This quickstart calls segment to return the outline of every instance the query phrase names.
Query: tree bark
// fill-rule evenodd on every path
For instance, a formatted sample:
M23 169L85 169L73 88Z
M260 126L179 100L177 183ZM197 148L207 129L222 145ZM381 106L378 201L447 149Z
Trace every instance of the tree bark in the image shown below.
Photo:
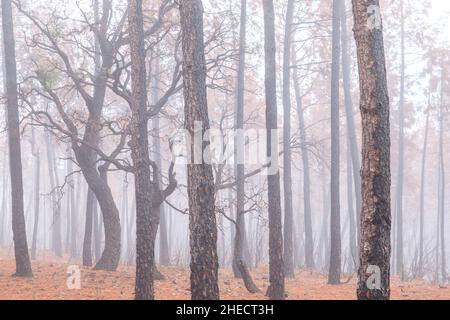
M152 221L156 218L152 210L151 187L150 182L151 176L149 164L148 136L146 110L147 104L147 86L146 74L144 34L143 23L142 0L130 0L128 3L128 17L130 41L131 61L132 99L131 152L134 168L136 203L136 267L135 300L154 300L153 274L154 260L154 239L152 236L155 231L156 224Z
M202 160L200 164L191 162L187 167L188 173L189 223L190 234L191 270L191 296L193 300L219 300L217 242L217 232L215 216L214 182L211 165L203 162L203 153L210 143L205 141L199 146L197 140L197 146L191 144L190 149L191 159L194 159L195 148L199 149ZM180 4L180 11L182 38L183 64L183 78L185 109L185 127L191 138L202 136L209 128L209 123L206 86L206 70L204 49L203 16L203 6L201 0L182 0Z
M383 37L379 0L353 0L354 32L357 48L358 64L360 84L360 106L362 122L362 167L361 171L362 185L361 240L357 295L360 300L385 300L390 298L390 259L391 245L390 241L391 223L390 192L391 183L390 164L390 137L389 114L389 100L387 86ZM380 283L370 281L378 276L377 271L380 271L379 277ZM374 18L374 25L368 24L368 18Z
M269 225L269 279L270 283L267 293L270 299L277 300L283 300L285 296L284 271L283 254L283 241L281 217L280 182L280 175L278 165L278 136L276 86L276 52L275 29L275 18L273 0L263 0L264 22L265 79L266 122L267 136L267 156L271 162L268 174L268 203Z
M16 266L15 276L22 277L31 277L32 273L31 264L28 249L24 214L22 164L21 157L21 144L19 114L17 80L16 58L13 21L11 0L2 0L2 22L5 71L4 80L6 84L6 97L7 125L9 150L11 185L11 193L12 225Z

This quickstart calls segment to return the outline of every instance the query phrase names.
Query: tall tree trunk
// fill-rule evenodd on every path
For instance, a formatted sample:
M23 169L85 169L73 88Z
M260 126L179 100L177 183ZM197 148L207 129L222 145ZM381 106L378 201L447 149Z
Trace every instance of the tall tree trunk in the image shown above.
M390 298L390 257L391 247L390 238L391 226L390 189L391 185L390 164L390 137L389 114L389 100L387 86L383 37L379 0L353 0L354 32L357 50L360 85L360 107L362 122L362 167L361 171L362 185L361 240L357 295L359 300L372 299L385 300ZM368 24L368 13L370 14L372 24Z
M233 235L233 254L232 265L234 276L238 278L242 277L238 267L241 264L246 265L246 261L243 253L243 247L245 246L246 236L245 220L242 216L245 209L245 185L244 144L239 133L235 137L235 159L236 163L235 168L236 182L236 225L231 227L236 229ZM243 130L244 124L244 97L245 85L246 31L247 0L241 0L240 15L239 46L239 59L237 75L236 100L236 130ZM240 235L236 234L240 231Z
M142 300L154 299L153 277L154 257L154 239L152 236L155 231L156 224L152 221L156 219L155 212L152 212L151 185L151 176L149 162L148 137L146 109L147 107L147 94L144 34L143 23L142 0L130 0L128 3L128 16L130 40L131 62L132 96L132 100L131 107L132 111L131 140L131 152L134 168L136 203L136 267L135 300Z
M201 163L188 163L188 185L190 242L191 260L190 264L191 272L191 295L193 300L207 300L219 299L217 243L217 230L215 217L214 186L212 167L203 161L203 151L209 146L209 142L204 142L200 144L198 140L196 145L189 146L191 159L197 160L194 154L201 156ZM185 125L187 132L193 139L200 137L209 129L209 123L206 86L206 70L204 50L203 15L203 6L201 0L183 0L180 4L180 11L182 38L184 99L185 103Z
M332 56L331 85L331 158L330 191L331 206L330 225L330 262L328 280L328 284L340 284L341 266L340 207L340 192L339 188L340 178L340 146L339 109L340 105L339 100L340 41L340 16L341 0L333 0Z
M442 71L441 82L441 103L439 113L439 163L438 167L439 173L438 183L439 181L438 200L438 212L439 216L438 221L439 228L437 236L440 236L440 245L441 267L441 278L444 283L447 281L446 263L445 246L445 172L443 136L444 134L444 120L445 116L444 105L444 80L443 73Z
M400 0L401 9L401 53L400 51L401 58L400 73L401 71L400 80L400 95L398 119L399 123L399 131L398 146L399 150L398 159L397 181L396 204L396 224L397 228L396 251L397 256L396 259L396 273L401 276L402 280L404 276L403 251L403 193L404 171L404 107L405 85L405 38L404 21L405 23L404 14L404 4L403 0Z
M36 259L37 242L37 238L39 222L40 200L40 166L41 168L40 161L40 152L36 144L34 126L32 129L32 151L33 155L36 159L35 166L35 188L34 193L35 191L34 201L35 199L34 206L34 220L32 240L31 255L31 259L34 260Z
M168 241L167 226L167 220L165 207L163 202L157 209L159 216L159 263L164 266L170 265L170 258ZM154 140L153 138L154 147L155 153L154 151L155 160L157 167L160 172L156 173L158 189L162 189L161 173L162 169L161 150L161 146L159 134L160 132L160 120L158 116L155 116L152 120L152 124L154 132ZM158 96L159 68L155 68L157 69L155 74L152 78L154 82L152 86L152 97L155 104L158 100Z
M70 254L72 258L77 258L78 255L77 250L77 217L75 197L75 181L71 175L68 180L69 192L68 196L70 200L70 217L71 221L70 236ZM72 150L68 149L68 159L67 166L68 174L71 174L73 171L73 164L71 158L71 151Z
M283 63L283 139L283 179L284 201L284 255L283 259L285 276L289 278L294 278L293 244L293 220L292 187L292 157L290 144L291 140L291 93L290 89L291 81L291 52L292 26L294 6L294 0L288 0L286 11L284 40Z
M58 172L56 164L54 152L50 139L50 134L46 131L46 140L47 162L50 184L53 215L53 218L51 226L52 234L52 248L55 254L59 257L61 257L63 252L62 244L61 231L61 200L59 196L59 188Z
M32 276L31 264L28 249L24 214L23 193L20 128L18 103L16 62L14 32L11 0L2 0L2 22L5 72L4 79L6 86L6 102L10 168L11 183L12 219L12 225L16 266L16 271L15 276L24 277L28 277Z
M350 56L348 45L347 20L345 1L341 0L341 34L342 56L342 74L344 94L344 99L348 141L348 147L350 150L352 175L353 177L356 205L356 221L359 221L356 225L357 230L356 237L352 236L350 243L351 249L355 254L354 258L358 250L360 239L360 228L361 198L361 185L359 149L358 146L356 132L354 117L353 113L354 113L351 90L351 71L349 58ZM354 221L354 217L351 217L351 221Z
M418 272L420 277L424 276L423 275L423 267L424 263L423 259L424 251L424 218L425 196L425 170L426 160L428 141L429 128L430 108L430 103L426 111L427 115L426 116L426 120L425 135L424 139L422 155L421 176L420 199L420 205L419 228L419 253ZM431 93L428 94L431 96ZM431 92L431 86L430 89Z
M92 249L92 241L93 225L93 221L94 205L96 207L95 196L91 189L88 187L86 203L86 216L84 237L82 253L82 260L83 266L93 266Z
M243 278L244 283L248 291L252 293L260 292L254 283L248 268L248 256L244 258L244 248L248 248L244 213L245 209L245 188L244 143L242 136L238 131L235 140L235 159L236 163L235 170L237 184L236 187L236 222L235 226L233 258L232 265L235 277ZM247 6L247 0L241 0L239 43L239 59L237 76L236 105L236 130L244 130L244 101L245 79L246 36Z
M305 264L307 269L312 269L315 267L314 258L314 246L312 224L311 201L311 191L310 170L308 149L304 148L301 153L303 170L303 193L304 215L305 258ZM295 95L298 117L299 121L300 141L302 145L306 145L307 140L305 126L304 110L302 104L302 97L300 83L296 69L295 69L293 73ZM297 62L295 56L293 61ZM295 50L292 51L295 55Z
M275 29L275 18L273 0L263 0L264 20L265 78L266 125L267 133L267 158L270 159L270 166L267 179L268 181L268 203L269 225L269 278L270 284L267 293L270 299L281 300L285 298L284 270L283 255L283 241L281 215L280 184L280 175L278 165L278 137L276 85L276 52Z
M349 222L349 255L350 261L348 269L349 274L354 271L356 266L357 256L357 248L355 240L357 237L356 233L357 233L356 221L355 220L354 204L352 180L353 180L352 173L352 160L350 146L349 148L350 142L347 138L347 199L347 207Z

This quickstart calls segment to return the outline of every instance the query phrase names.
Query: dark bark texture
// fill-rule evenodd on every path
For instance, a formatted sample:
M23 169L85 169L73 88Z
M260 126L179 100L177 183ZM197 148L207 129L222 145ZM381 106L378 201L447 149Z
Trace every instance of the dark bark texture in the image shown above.
M199 164L194 163L188 164L188 185L189 211L190 244L191 260L190 265L191 273L191 296L193 300L212 300L219 299L218 276L217 235L214 196L215 190L211 165L203 161ZM206 70L204 50L203 15L203 6L201 0L182 0L180 4L180 12L182 36L183 66L183 78L185 109L185 127L192 138L203 134L209 127L209 123L206 88ZM208 142L202 142L200 153L203 157L203 152L208 146ZM190 149L191 159L194 159L195 146L191 144Z
M387 86L382 24L368 25L369 13L376 14L369 10L370 5L379 8L379 1L359 0L353 0L354 32L357 48L360 85L360 107L363 131L362 136L362 167L361 171L362 185L361 240L357 295L359 300L385 300L390 298L390 263L391 244L390 240L391 224L391 206L390 189L391 185L390 156L389 98ZM369 286L371 277L375 276L374 267L380 271L380 286Z
M15 276L24 277L31 277L32 273L31 264L28 249L24 214L23 193L22 163L21 158L21 145L18 103L17 76L15 47L11 0L2 0L2 21L5 75L7 123L9 150L11 186L11 193L12 225L16 266L16 271Z
M281 300L285 298L284 268L283 257L283 241L281 217L280 182L280 174L278 168L278 137L276 85L276 52L275 29L275 18L273 0L263 0L264 19L265 79L266 122L267 136L267 156L271 161L272 170L276 170L276 172L270 172L268 176L268 202L269 224L269 280L270 282L267 293L270 299Z

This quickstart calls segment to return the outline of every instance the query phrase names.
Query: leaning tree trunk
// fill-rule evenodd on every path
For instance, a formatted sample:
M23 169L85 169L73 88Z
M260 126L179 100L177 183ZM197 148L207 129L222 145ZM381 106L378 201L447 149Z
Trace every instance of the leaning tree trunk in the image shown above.
M214 182L211 165L203 162L203 152L208 146L208 141L199 145L201 141L197 141L197 147L201 147L201 150L195 150L194 143L187 147L190 149L190 163L187 168L188 185L190 244L191 260L190 264L191 272L191 295L193 300L219 299L217 243L217 232L215 216ZM203 7L200 0L182 0L180 4L180 11L182 38L183 66L183 78L185 109L185 126L191 138L202 136L205 131L209 129L209 121L207 105L206 78L206 70L204 50L203 15ZM192 163L194 157L194 153L201 157L201 163Z
M270 284L267 293L270 299L283 300L285 294L283 252L283 242L281 216L280 183L280 175L278 165L278 136L276 86L276 52L275 29L274 23L275 19L273 0L263 0L264 19L265 79L266 122L267 136L267 156L270 161L270 168L268 168L268 203L269 225L269 278Z
M294 0L289 0L287 6L286 12L284 42L283 63L283 141L283 176L284 198L284 257L283 255L285 277L294 278L293 234L293 226L294 222L293 215L292 192L292 156L290 143L291 137L291 93L290 89L291 81L291 39L294 4Z
M340 160L339 113L339 74L340 66L339 62L340 54L340 0L333 0L333 17L332 54L331 87L331 158L330 191L331 206L330 225L330 262L328 280L329 284L340 284L341 264L340 209L340 192L339 187L340 179L339 175L340 165Z
M391 185L390 162L390 137L389 114L389 101L386 76L385 59L381 15L378 0L353 0L354 32L357 48L358 64L360 84L360 106L362 122L362 167L361 171L362 185L361 240L357 295L360 300L372 299L385 300L390 298L390 259L391 245L390 238L391 226L390 189ZM368 11L371 19L368 25Z
M24 214L22 166L21 157L21 149L20 128L18 102L16 60L13 22L11 0L2 0L2 23L5 72L4 78L6 90L6 99L7 121L10 165L12 212L12 225L16 266L16 271L15 276L24 277L28 277L32 276L31 264L28 249Z

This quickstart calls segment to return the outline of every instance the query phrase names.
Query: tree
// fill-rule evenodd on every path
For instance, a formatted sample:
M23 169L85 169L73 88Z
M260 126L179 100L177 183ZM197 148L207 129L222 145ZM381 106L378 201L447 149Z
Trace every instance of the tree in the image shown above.
M331 201L330 230L330 262L328 280L328 284L340 284L341 264L340 209L340 192L339 188L340 179L339 175L340 165L340 160L339 113L339 101L340 47L340 13L341 7L340 0L333 0L333 15L332 22L333 26L332 37L331 98L331 152L330 197Z
M304 216L304 226L305 248L305 264L307 269L313 269L315 265L314 260L314 247L312 223L311 204L311 191L310 168L309 151L306 149L301 152L303 172L303 194ZM306 145L307 139L305 123L304 109L302 103L302 95L300 89L300 81L297 72L296 68L293 73L294 87L299 126L300 141L302 145ZM297 63L296 59L294 55L294 61L296 65ZM295 50L293 50L294 54Z
M156 219L152 203L150 163L148 145L148 133L146 111L147 113L147 89L145 57L144 31L142 7L142 0L132 0L128 2L128 15L131 57L132 98L131 109L132 113L131 128L131 152L134 168L136 204L136 270L135 299L142 300L154 299L153 277L154 255L154 237L151 236L157 231L152 229L157 225L152 220Z
M400 56L401 54L400 79L400 93L398 123L399 128L398 149L399 147L398 156L397 182L396 199L396 216L397 236L396 255L397 253L396 262L397 275L400 275L403 280L404 275L403 250L403 193L404 171L404 155L405 151L404 140L404 116L405 94L405 28L404 5L404 1L400 0L400 5L401 43L401 49Z
M294 0L288 0L286 11L284 38L283 65L283 152L283 173L284 207L284 257L283 255L285 277L294 278L293 238L293 226L292 183L292 168L291 139L291 93L290 89L291 81L291 54L292 24L294 8Z
M351 73L349 57L350 57L348 42L346 8L345 1L341 1L341 35L342 57L342 73L344 96L344 101L345 109L348 147L351 158L347 169L349 178L353 177L356 205L356 220L354 214L349 211L351 226L356 225L356 231L351 230L350 241L350 248L351 256L356 260L357 253L357 249L359 245L360 235L360 229L361 195L360 161L354 117L354 110L351 92ZM349 199L349 209L353 210L353 199ZM350 184L350 178L346 183ZM349 197L353 198L350 192Z
M190 264L191 274L191 295L193 300L219 300L217 242L217 229L216 225L214 196L215 190L211 165L203 162L203 153L209 144L203 140L200 148L201 163L188 163L187 169L188 183L189 213L190 246L191 260ZM201 0L182 0L180 4L180 14L182 38L183 66L183 90L185 106L184 112L185 116L185 127L191 138L189 160L195 159L196 147L193 140L195 136L203 137L205 132L209 129L209 121L207 105L206 84L206 72L203 34L203 6Z
M390 174L390 138L389 115L389 99L387 86L383 34L379 1L359 0L353 0L354 29L357 51L360 88L360 107L362 123L362 167L361 171L362 185L361 239L360 252L360 261L358 275L357 297L361 300L371 299L378 300L385 300L390 298L390 258L391 246L390 239L391 223L390 192L391 181ZM379 277L380 282L372 280L374 274Z
M20 129L18 99L16 59L13 21L12 12L12 0L2 0L2 22L5 76L7 120L11 184L11 193L12 225L14 244L14 249L16 264L16 271L14 275L20 277L32 277L32 271L28 248L24 213L23 194L23 187L22 166Z
M284 299L284 275L283 252L283 242L281 216L280 183L280 174L278 168L278 138L276 86L276 63L275 18L273 0L263 0L264 22L264 41L265 63L265 96L266 106L267 156L270 161L270 171L267 178L268 182L268 203L269 225L269 279L270 283L267 293L270 299L280 300Z
M37 145L35 137L35 131L33 126L32 131L32 153L36 160L35 167L35 195L34 202L35 200L34 207L34 221L32 238L31 257L32 260L36 259L37 241L37 236L39 223L40 201L40 174L41 168L40 155L40 151Z

